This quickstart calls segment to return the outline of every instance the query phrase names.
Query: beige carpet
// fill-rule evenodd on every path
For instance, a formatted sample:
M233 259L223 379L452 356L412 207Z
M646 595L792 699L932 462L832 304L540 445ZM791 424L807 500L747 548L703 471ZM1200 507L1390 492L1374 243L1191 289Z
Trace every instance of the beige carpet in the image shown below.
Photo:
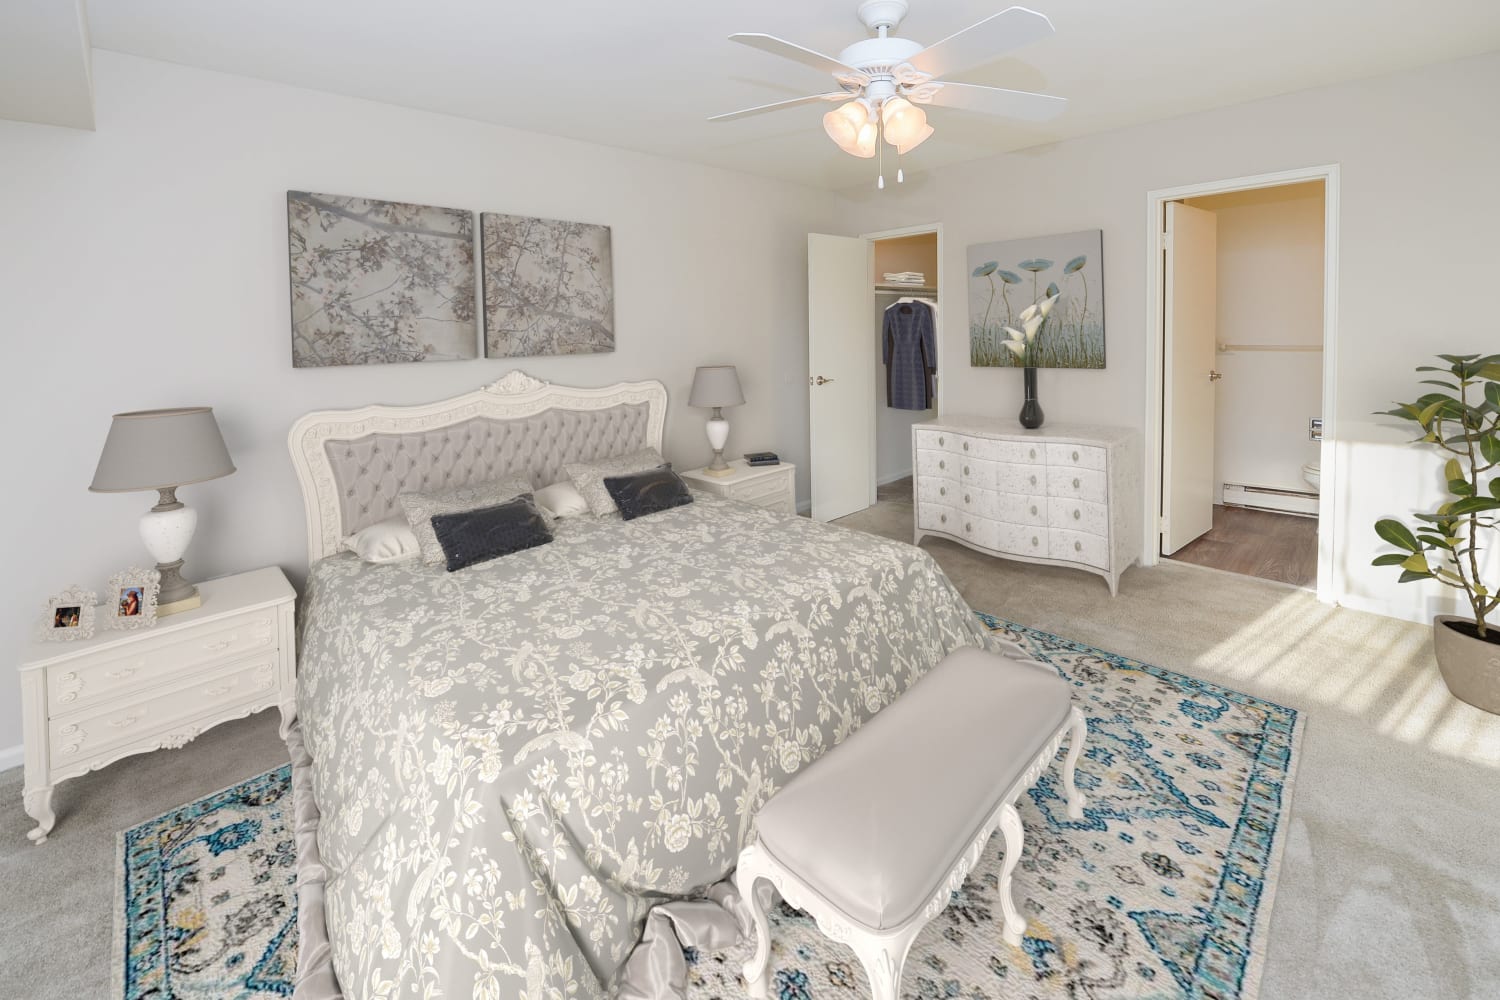
M1172 669L1207 677L1297 708L1308 714L1287 849L1274 908L1262 1000L1460 1000L1500 998L1500 719L1449 698L1436 674L1424 628L1320 605L1306 592L1181 564L1127 572L1115 600L1099 578L1075 571L1025 566L980 556L952 543L925 541L973 607ZM132 758L62 786L56 797L59 823L47 844L34 848L23 837L31 824L20 808L20 770L0 774L0 999L75 1000L109 997L115 833L174 806L285 762L273 712L218 728L182 749ZM905 540L911 535L911 505L894 498L839 523Z

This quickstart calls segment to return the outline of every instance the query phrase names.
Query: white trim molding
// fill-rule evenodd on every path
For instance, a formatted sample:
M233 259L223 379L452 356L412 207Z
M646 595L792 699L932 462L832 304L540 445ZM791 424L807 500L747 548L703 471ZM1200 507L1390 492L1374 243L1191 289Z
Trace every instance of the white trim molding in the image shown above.
M0 748L0 773L23 766L24 760L24 744L18 744L12 747Z
M1163 383L1164 251L1162 240L1166 203L1184 199L1322 180L1325 200L1322 407L1323 424L1320 467L1317 598L1324 603L1337 603L1340 598L1335 581L1338 512L1337 413L1340 165L1327 164L1149 191L1146 197L1146 317L1145 336L1147 371L1146 412L1144 416L1146 493L1144 511L1145 548L1140 565L1155 566L1160 559L1162 489L1161 485L1164 387Z
M648 404L647 445L661 451L667 402L666 387L659 381L622 382L595 388L556 386L514 369L492 384L452 398L416 405L372 405L357 409L314 411L298 419L289 430L288 444L304 501L309 563L337 552L345 535L334 472L325 445L329 440L353 440L372 433L406 433L441 429L479 416L503 420L530 417L553 408L573 410L605 410L621 404Z

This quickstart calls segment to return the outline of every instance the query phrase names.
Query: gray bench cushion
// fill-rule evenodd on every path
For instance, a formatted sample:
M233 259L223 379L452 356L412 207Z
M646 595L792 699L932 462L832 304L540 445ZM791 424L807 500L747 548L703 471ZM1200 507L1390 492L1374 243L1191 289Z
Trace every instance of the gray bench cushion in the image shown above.
M912 917L934 894L1009 790L1070 713L1070 686L1047 667L967 647L951 654L910 689L840 745L795 776L762 807L756 819L759 840L768 853L845 914L873 929L892 928Z

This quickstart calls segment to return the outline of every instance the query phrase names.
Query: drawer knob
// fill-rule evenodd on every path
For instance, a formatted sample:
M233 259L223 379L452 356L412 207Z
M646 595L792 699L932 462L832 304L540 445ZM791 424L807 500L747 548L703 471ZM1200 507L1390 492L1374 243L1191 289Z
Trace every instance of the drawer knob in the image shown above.
M1075 541L1074 545L1075 551L1081 552L1082 545L1080 541Z
M946 496L946 487L940 487L940 496Z
M940 514L940 522L945 524L947 519L946 514Z
M965 504L972 503L970 494L965 494L964 499Z
M941 460L939 462L939 469L945 469L946 467L945 461Z
M1037 481L1036 476L1032 475L1030 478L1030 485L1036 485Z
M940 446L944 444L945 442L945 438L941 436L938 438L938 442Z
M1037 536L1033 536L1032 542L1033 546L1039 546L1039 540Z
M134 668L124 668L119 670L108 672L107 676L112 679L119 680L125 680L135 675L136 671Z
M1073 488L1077 489L1081 487L1081 482L1079 478L1074 478L1072 482Z
M1076 462L1079 460L1079 452L1075 450L1071 455L1072 460Z
M221 650L227 648L232 644L232 640L221 640L214 642L209 642L204 644L204 648L210 650Z
M110 720L109 724L113 727L120 728L125 728L135 724L142 718L142 714L135 714L121 717L116 719Z
M1075 509L1073 513L1073 516L1076 521L1081 519L1081 510Z
M971 532L972 527L971 523L965 523L965 529L966 533Z
M232 685L222 685L204 690L204 695L208 697L217 697L229 693L233 689Z
M1032 505L1030 508L1030 514L1034 516L1038 514L1038 509L1036 505Z
M1036 451L1034 448L1029 450L1029 456L1032 460L1036 458Z
M963 450L968 451L970 446L969 447L969 442L965 441L963 444Z

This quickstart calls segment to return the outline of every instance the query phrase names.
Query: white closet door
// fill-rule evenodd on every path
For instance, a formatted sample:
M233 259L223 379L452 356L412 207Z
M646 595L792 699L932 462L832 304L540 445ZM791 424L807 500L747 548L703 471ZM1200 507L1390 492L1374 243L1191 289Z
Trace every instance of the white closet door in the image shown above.
M874 307L868 242L863 239L810 234L808 238L809 313L809 392L812 518L825 522L869 507L874 479L875 410L874 381L875 354L871 349L869 331Z
M1161 554L1170 555L1210 530L1213 522L1216 358L1216 215L1175 202L1167 204L1164 340L1165 344L1162 539Z

